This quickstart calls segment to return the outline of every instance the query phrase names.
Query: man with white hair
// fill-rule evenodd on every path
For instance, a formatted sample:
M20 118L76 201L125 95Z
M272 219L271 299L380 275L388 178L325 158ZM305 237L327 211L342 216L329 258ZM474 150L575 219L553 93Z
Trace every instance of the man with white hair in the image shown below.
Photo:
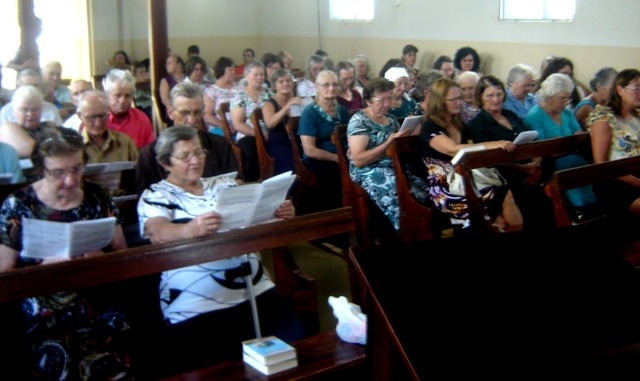
M133 96L135 88L135 79L132 74L128 71L117 69L112 69L106 75L103 81L103 88L109 99L110 112L108 119L107 127L112 130L124 133L130 136L138 149L142 148L155 140L155 136L151 122L146 114L133 106Z

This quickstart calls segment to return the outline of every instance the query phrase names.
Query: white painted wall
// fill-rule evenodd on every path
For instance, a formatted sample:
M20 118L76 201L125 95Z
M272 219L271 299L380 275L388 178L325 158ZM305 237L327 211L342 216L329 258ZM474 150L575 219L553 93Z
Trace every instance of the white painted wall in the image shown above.
M514 42L631 47L640 47L640 0L577 0L577 10L574 22L564 23L534 22L506 22L498 20L498 0L401 0L401 6L394 6L395 0L375 0L375 20L371 22L328 22L328 0L264 0L260 2L261 35L266 36L294 35L308 37L318 37L318 23L316 10L319 3L321 15L321 28L323 37L337 37L434 40L441 41L470 41Z

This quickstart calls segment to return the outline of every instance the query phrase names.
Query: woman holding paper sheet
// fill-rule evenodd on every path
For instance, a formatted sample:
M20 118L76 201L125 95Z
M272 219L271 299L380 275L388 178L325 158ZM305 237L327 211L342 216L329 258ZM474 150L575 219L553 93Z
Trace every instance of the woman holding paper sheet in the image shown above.
M523 132L530 130L516 113L503 107L507 92L503 83L496 77L489 75L481 78L477 83L475 95L477 104L481 106L481 111L469 124L469 128L472 133L474 142L479 143L502 140L512 141ZM527 228L549 228L554 226L553 206L550 198L545 195L541 186L542 181L549 177L543 177L542 165L542 157L527 162L506 164L499 167L500 173L505 177L514 196L516 203L520 208Z
M462 105L462 97L460 85L456 82L447 78L442 78L435 81L432 87L428 109L420 133L423 149L422 155L429 174L430 196L435 205L444 212L461 221L464 227L469 224L468 208L465 196L459 196L449 193L448 175L454 169L451 160L461 149L476 146L467 127L462 121L461 115ZM519 229L522 224L522 217L510 191L507 186L492 186L479 190L483 201L497 229L501 230L512 229ZM514 149L513 142L505 140L500 140L482 143L488 149L501 148L509 151Z
M32 372L39 379L82 379L79 368L89 369L89 364L98 357L114 366L105 378L115 377L119 373L126 375L129 370L128 356L114 348L119 336L130 328L129 320L117 305L115 289L96 288L73 292L59 292L53 295L32 297L23 301L21 319L24 338L33 352L28 355ZM35 168L43 177L29 186L12 194L5 200L0 209L0 269L4 271L33 264L18 255L23 247L22 219L26 218L65 222L116 217L116 226L110 246L110 250L119 250L127 247L121 225L119 213L107 190L100 184L81 179L85 163L83 139L75 130L57 127L42 132L39 136L32 159ZM92 341L92 346L87 346L88 341Z
M257 254L248 254L248 260L242 256L205 263L162 272L159 289L161 309L167 324L167 334L162 343L157 343L158 351L150 361L170 363L190 369L232 353L231 348L254 336L251 312L244 280L247 275L252 276L254 292L257 298L262 334L273 334L287 341L303 337L303 327L286 305L263 269ZM218 192L223 188L236 186L235 175L202 178L203 165L207 152L201 148L197 132L191 127L173 127L162 132L155 146L157 160L168 172L166 179L152 185L142 193L138 206L141 234L156 243L188 239L216 234L222 223L222 216L215 212ZM292 218L296 214L292 204L288 199L275 212L276 218ZM206 346L194 346L193 342L208 342Z
M391 158L386 155L386 150L396 137L408 136L413 132L408 129L399 132L399 124L393 115L388 114L394 83L384 78L372 78L363 89L363 96L367 107L353 115L349 122L347 131L349 150L351 154L349 158L349 171L352 180L366 191L370 198L381 210L390 221L396 230L400 230L399 219L399 209L396 191L396 179ZM423 180L416 176L410 176L412 187L412 192L419 202L427 203L429 199L429 187Z

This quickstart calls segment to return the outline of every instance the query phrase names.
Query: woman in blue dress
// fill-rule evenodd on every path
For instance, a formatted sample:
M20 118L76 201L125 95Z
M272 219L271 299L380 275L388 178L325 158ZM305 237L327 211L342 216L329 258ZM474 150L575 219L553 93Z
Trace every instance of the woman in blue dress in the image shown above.
M396 189L396 179L391 158L386 155L386 150L396 137L407 136L412 132L408 130L399 131L399 125L395 117L389 114L392 93L394 88L394 83L383 78L374 78L368 82L363 91L363 97L367 107L353 115L348 124L347 132L349 149L351 154L349 160L349 171L352 180L365 190L371 199L391 222L396 230L400 230L399 219L399 210ZM419 202L424 203L429 201L428 185L421 179L414 175L409 175L411 180L413 194Z

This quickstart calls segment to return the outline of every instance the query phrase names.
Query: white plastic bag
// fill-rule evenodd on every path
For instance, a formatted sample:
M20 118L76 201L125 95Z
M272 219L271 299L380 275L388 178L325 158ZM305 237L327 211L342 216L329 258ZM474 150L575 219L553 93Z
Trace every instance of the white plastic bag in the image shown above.
M333 314L338 320L336 331L339 337L344 341L352 343L366 344L367 332L367 316L363 314L359 306L348 301L348 299L343 296L337 297L329 296L328 301L333 310Z

